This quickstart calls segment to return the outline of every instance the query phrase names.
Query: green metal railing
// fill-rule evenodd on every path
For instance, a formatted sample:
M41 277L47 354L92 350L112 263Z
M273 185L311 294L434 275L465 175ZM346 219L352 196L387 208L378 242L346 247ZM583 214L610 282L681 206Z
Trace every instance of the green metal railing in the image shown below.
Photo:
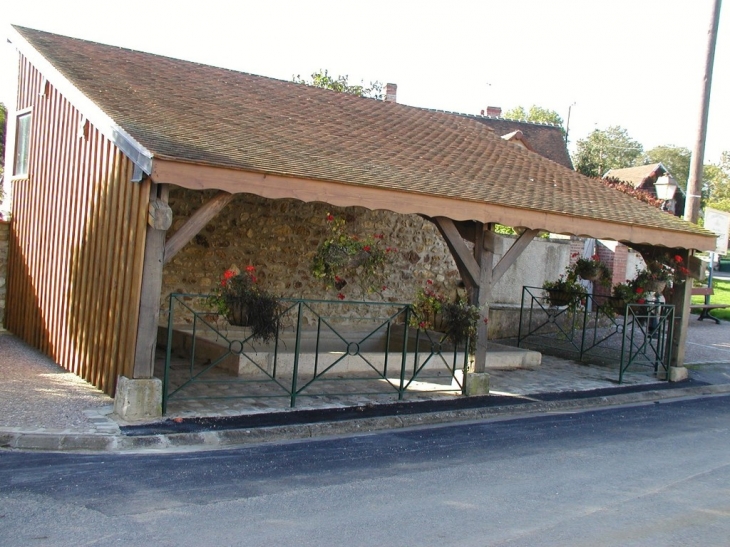
M173 293L169 299L167 339L163 378L163 414L170 400L200 400L278 397L288 398L288 406L295 407L298 398L383 394L392 393L400 400L421 382L428 382L431 392L464 392L463 372L468 364L468 347L459 348L447 342L445 335L411 326L420 322L411 306L404 303L282 299L276 338L272 343L264 344L251 337L249 329L233 329L217 314L205 310L206 295ZM183 319L187 326L180 326Z
M624 373L632 366L652 367L655 373L661 368L667 378L670 364L675 312L674 306L655 300L640 304L619 305L617 300L609 297L590 295L578 296L566 306L552 306L541 287L523 287L518 338L518 345L538 348L545 352L563 356L569 356L581 361L593 361L605 364L619 363L619 384L623 381Z

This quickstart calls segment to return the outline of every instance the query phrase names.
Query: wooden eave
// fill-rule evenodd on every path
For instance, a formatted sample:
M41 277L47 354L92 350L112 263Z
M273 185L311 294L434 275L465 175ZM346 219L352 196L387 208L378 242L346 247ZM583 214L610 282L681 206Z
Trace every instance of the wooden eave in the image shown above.
M171 184L194 190L216 189L231 193L248 193L271 199L293 198L306 202L322 202L341 207L359 206L374 210L382 209L404 214L418 214L430 217L445 217L458 221L472 220L484 223L495 223L562 234L620 241L629 244L641 244L708 251L715 248L716 238L712 236L616 222L608 222L587 217L564 215L525 208L511 207L490 203L385 188L262 173L158 158L154 158L150 175L153 181L159 184Z
M81 112L88 121L121 150L136 165L146 173L150 175L153 154L130 135L81 91L58 70L19 33L10 25L7 31L8 40L43 76L49 82L76 108ZM14 109L14 104L8 106Z

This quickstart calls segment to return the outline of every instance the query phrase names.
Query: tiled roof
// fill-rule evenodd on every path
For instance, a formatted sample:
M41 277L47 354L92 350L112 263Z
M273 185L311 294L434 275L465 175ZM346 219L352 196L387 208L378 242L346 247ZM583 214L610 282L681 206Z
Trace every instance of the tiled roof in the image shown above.
M502 207L525 209L541 214L554 215L706 235L706 231L675 218L500 137L509 130L491 120L482 120L354 96L283 81L17 27L16 31L66 79L157 158L297 178L400 191ZM519 126L533 147L540 141Z
M654 163L645 165L626 168L612 169L606 172L603 178L611 177L631 184L635 187L639 187L649 177L653 175L659 170L657 174L659 176L663 175L666 171L661 163Z
M573 165L567 149L561 128L555 125L543 124L484 116L470 115L464 115L488 126L501 136L518 131L522 133L524 140L529 144L533 151L568 168L573 170Z

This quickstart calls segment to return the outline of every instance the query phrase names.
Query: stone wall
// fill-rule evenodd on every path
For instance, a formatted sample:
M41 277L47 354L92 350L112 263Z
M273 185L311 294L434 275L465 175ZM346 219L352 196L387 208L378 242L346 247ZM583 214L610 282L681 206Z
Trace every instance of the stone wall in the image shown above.
M6 289L7 263L8 257L9 235L10 223L4 220L0 220L0 328L2 328L4 324L6 300Z
M217 285L224 270L236 264L241 269L248 265L253 265L262 286L280 296L336 300L339 291L327 288L311 274L310 265L319 243L328 233L327 213L346 218L348 232L363 235L384 233L384 244L399 250L385 270L384 291L367 295L366 300L393 302L412 302L419 287L423 287L429 279L447 295L455 295L461 277L440 233L432 223L416 215L401 215L386 211L373 211L358 207L340 208L321 203L305 203L295 200L270 200L247 194L238 194L164 269L161 322L166 322L167 301L170 293L209 293ZM568 245L564 242L552 242L537 238L494 288L495 302L517 305L520 301L522 285L540 286L546 278L556 278L564 269L569 257ZM173 188L168 199L173 212L173 223L169 236L181 227L194 211L211 198L214 192L202 192ZM361 300L363 294L353 283L341 289L346 299ZM497 253L500 258L512 242L511 238L503 238ZM176 314L175 320L186 318Z

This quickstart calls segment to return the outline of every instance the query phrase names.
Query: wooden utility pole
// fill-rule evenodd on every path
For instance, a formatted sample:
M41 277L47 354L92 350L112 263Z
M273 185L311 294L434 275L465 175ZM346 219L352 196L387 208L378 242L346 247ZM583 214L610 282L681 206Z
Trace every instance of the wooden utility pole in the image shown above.
M700 111L697 135L691 158L689 179L687 185L687 198L684 219L696 224L699 216L704 155L708 118L712 76L721 4L721 0L714 0L713 14L708 33L708 41L705 70L703 80L702 101Z

